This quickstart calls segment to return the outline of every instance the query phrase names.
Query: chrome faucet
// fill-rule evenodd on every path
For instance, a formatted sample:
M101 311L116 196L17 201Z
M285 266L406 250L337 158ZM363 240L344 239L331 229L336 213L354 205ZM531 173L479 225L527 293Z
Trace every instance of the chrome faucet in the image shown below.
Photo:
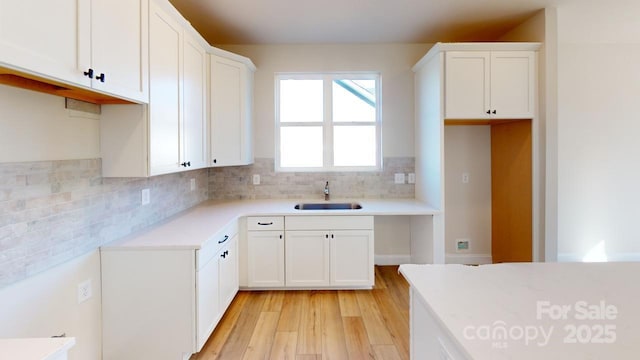
M325 201L328 201L330 199L330 195L329 182L327 181L325 186L324 189L324 197Z

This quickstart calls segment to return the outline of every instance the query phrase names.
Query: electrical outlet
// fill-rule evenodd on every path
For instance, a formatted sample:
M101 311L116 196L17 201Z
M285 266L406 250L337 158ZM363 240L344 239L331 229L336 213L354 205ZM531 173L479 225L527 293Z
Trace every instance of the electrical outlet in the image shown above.
M408 183L411 184L415 184L415 173L409 173L408 176Z
M196 190L196 182L194 178L191 178L190 181L190 191L192 191Z
M253 177L253 185L260 185L260 175L258 174L254 174Z
M142 205L146 205L150 203L150 189L146 188L148 189L143 189L141 192L141 203Z
M394 177L395 183L396 184L404 184L405 182L405 174L403 173L396 173Z
M78 293L77 296L78 300L78 304L82 303L86 301L92 297L92 283L90 279L87 280L78 284L77 289Z
M459 252L468 252L469 250L470 244L470 240L468 239L457 239L456 242L456 251Z
M467 172L463 173L462 174L462 183L466 184L469 183L469 173Z

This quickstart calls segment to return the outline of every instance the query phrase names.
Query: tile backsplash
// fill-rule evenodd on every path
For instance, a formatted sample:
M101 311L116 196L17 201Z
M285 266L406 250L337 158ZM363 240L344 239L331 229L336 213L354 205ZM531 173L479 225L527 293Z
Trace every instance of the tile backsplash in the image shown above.
M267 199L271 198L322 199L325 182L329 180L332 198L414 198L414 184L394 184L394 173L414 173L414 158L384 158L384 172L325 172L319 173L275 172L273 159L258 158L253 165L234 167L204 169L145 178L102 178L100 159L9 163L0 164L0 288L91 251L102 245L135 232L209 199ZM150 188L150 205L141 206L141 189ZM253 185L253 174L261 175L261 185ZM196 191L190 191L190 181L193 177L196 181Z
M102 178L101 173L101 159L50 161L0 164L0 288L92 250L106 243L137 231L208 199L208 170L204 169L147 178ZM147 206L141 206L141 191L149 187L151 202ZM190 178L196 179L197 189L190 191Z
M274 172L274 158L256 158L254 164L246 166L215 168L209 169L209 188L210 198L224 200L285 198L296 199L324 199L323 191L326 181L329 181L332 199L357 198L379 199L390 198L415 198L415 184L394 184L394 173L402 173L406 174L414 172L415 162L414 157L390 157L383 160L383 171L371 172ZM260 185L253 185L253 174L260 175Z

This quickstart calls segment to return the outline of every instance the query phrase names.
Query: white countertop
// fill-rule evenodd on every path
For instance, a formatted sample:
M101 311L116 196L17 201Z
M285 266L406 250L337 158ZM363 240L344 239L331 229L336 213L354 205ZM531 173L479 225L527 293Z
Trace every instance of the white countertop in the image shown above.
M400 270L431 312L449 332L455 341L470 359L637 359L640 355L640 283L637 278L640 273L640 263L521 263L475 266L453 265L401 265ZM501 327L514 332L503 340L491 335L487 337L483 331L491 329L491 333ZM524 338L518 339L520 329L531 332L529 344L525 344ZM552 314L564 305L567 317L554 318ZM545 344L541 329L550 334ZM580 319L581 314L592 314L594 318ZM612 343L596 343L600 339ZM564 343L575 339L578 343ZM615 309L617 314L610 313Z
M329 202L357 202L362 205L362 209L354 210L298 210L294 209L295 204L304 202L311 203L325 202L319 199L311 200L291 200L249 200L224 202L214 201L207 201L137 233L131 235L103 246L102 250L113 250L143 248L199 249L228 225L240 217L247 216L288 216L311 215L317 216L332 215L433 215L441 212L412 199L396 200L333 200Z
M7 339L0 339L0 359L33 360L44 360L65 358L61 356L66 353L71 347L75 345L75 338L71 337L66 338L29 338Z

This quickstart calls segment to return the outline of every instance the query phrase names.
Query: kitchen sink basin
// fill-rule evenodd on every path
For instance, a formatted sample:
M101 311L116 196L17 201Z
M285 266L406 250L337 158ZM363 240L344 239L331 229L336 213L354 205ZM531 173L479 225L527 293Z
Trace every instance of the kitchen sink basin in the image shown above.
M362 206L358 203L300 203L294 206L296 210L353 210L362 209Z

